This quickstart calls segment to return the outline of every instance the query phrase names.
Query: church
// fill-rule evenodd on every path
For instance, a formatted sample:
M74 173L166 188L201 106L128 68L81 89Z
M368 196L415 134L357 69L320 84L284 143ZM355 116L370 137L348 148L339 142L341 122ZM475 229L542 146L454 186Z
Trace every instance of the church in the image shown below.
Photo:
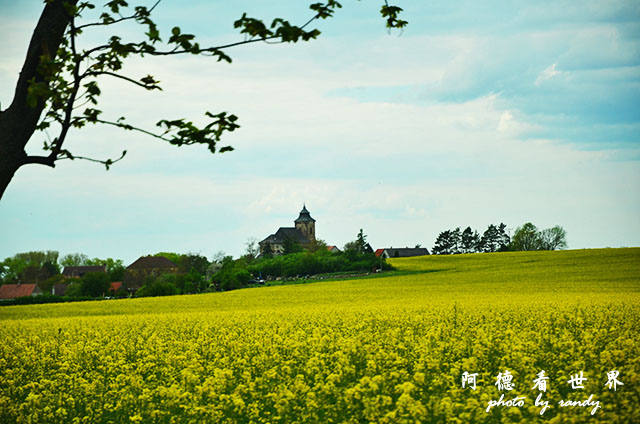
M311 217L309 212L306 208L305 204L298 217L294 222L294 227L280 227L275 233L270 235L259 243L261 255L267 252L274 254L280 254L284 253L284 245L287 240L300 244L304 248L308 248L309 245L316 240L315 235L315 224L316 220Z

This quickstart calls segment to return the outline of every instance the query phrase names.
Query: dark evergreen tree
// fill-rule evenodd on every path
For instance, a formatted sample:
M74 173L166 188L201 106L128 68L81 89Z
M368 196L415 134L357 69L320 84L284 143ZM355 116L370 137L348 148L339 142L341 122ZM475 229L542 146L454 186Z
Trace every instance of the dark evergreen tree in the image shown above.
M474 253L478 251L480 240L479 234L475 231L470 228L472 227L468 227L462 232L461 239L461 253Z
M485 252L495 252L499 251L501 246L499 233L498 229L495 225L491 224L483 234L480 241L480 251Z
M436 240L434 248L432 250L432 254L455 254L460 253L461 243L461 236L460 229L456 228L455 230L447 230L440 233Z
M510 237L506 230L506 224L502 223L498 226L497 231L498 231L499 247L498 251L504 251L509 250L510 242L511 242Z

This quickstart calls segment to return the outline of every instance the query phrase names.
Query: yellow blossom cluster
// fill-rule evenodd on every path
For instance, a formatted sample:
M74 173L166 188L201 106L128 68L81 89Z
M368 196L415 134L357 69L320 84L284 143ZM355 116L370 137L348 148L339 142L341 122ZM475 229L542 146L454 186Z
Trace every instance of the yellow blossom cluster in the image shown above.
M449 423L600 422L617 423L640 422L640 340L640 249L612 249L600 251L512 253L397 259L398 274L386 277L240 290L228 293L0 308L0 423L408 423L445 422ZM487 403L503 394L496 386L496 376L507 369L513 377L510 397L525 396L524 407L495 407L486 413ZM533 381L542 369L549 378L545 395L551 406L542 417L533 402L538 394ZM582 400L593 394L603 406L593 417L586 408L558 408L559 400ZM604 385L610 370L617 370L622 384L614 391ZM567 380L581 370L587 378L582 389L572 389ZM476 390L461 385L463 372L478 373Z

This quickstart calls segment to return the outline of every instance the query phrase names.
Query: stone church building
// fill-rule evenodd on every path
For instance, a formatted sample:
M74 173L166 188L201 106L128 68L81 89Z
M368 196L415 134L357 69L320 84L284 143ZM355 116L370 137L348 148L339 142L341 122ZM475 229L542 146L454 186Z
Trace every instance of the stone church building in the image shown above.
M295 227L280 227L277 231L266 238L259 243L260 249L260 253L264 254L269 251L273 254L282 254L284 251L284 245L287 240L300 244L303 248L307 248L309 244L315 241L315 224L316 220L311 217L309 212L304 205L298 217L294 222Z

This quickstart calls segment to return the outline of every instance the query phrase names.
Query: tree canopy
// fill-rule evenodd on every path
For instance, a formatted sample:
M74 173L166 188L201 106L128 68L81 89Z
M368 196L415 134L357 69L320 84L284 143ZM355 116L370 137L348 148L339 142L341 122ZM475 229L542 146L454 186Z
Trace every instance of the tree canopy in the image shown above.
M126 116L109 116L100 109L99 100L101 93L100 83L105 78L115 78L146 90L161 90L160 84L153 75L133 76L124 72L125 61L131 57L190 55L208 56L219 62L232 62L228 52L231 48L258 42L292 43L314 40L321 32L310 25L315 21L332 17L341 4L334 0L328 0L309 4L310 18L298 26L283 18L276 18L270 23L244 14L233 24L243 38L238 41L222 45L202 46L193 34L184 33L176 25L169 31L161 30L152 18L152 12L159 6L160 0L150 7L138 6L130 7L125 0L110 0L104 6L104 11L95 22L84 20L82 14L96 8L91 2L72 0L48 0L33 33L16 87L14 97L7 109L0 111L0 200L17 170L24 165L37 164L54 167L58 161L80 159L98 162L107 168L125 157L126 149L115 159L87 158L70 151L64 146L70 131L90 125L107 125L130 131L136 131L178 146L198 144L205 145L211 153L221 153L233 150L231 146L218 146L223 134L239 129L238 116L227 112L204 112L209 122L201 127L186 119L158 119L155 129L141 128L127 121ZM380 10L388 28L404 28L408 23L400 18L401 8L391 5L385 0ZM101 44L85 48L79 48L81 36L99 28L113 30L112 35ZM136 22L145 33L142 41L125 40L123 34L118 32L118 24L125 21ZM39 130L47 136L43 145L44 155L28 155L24 148Z
M552 250L567 248L566 231L560 226L555 226L551 228L540 230L533 224L529 222L517 228L514 234L512 244L512 250L524 251L541 250Z

